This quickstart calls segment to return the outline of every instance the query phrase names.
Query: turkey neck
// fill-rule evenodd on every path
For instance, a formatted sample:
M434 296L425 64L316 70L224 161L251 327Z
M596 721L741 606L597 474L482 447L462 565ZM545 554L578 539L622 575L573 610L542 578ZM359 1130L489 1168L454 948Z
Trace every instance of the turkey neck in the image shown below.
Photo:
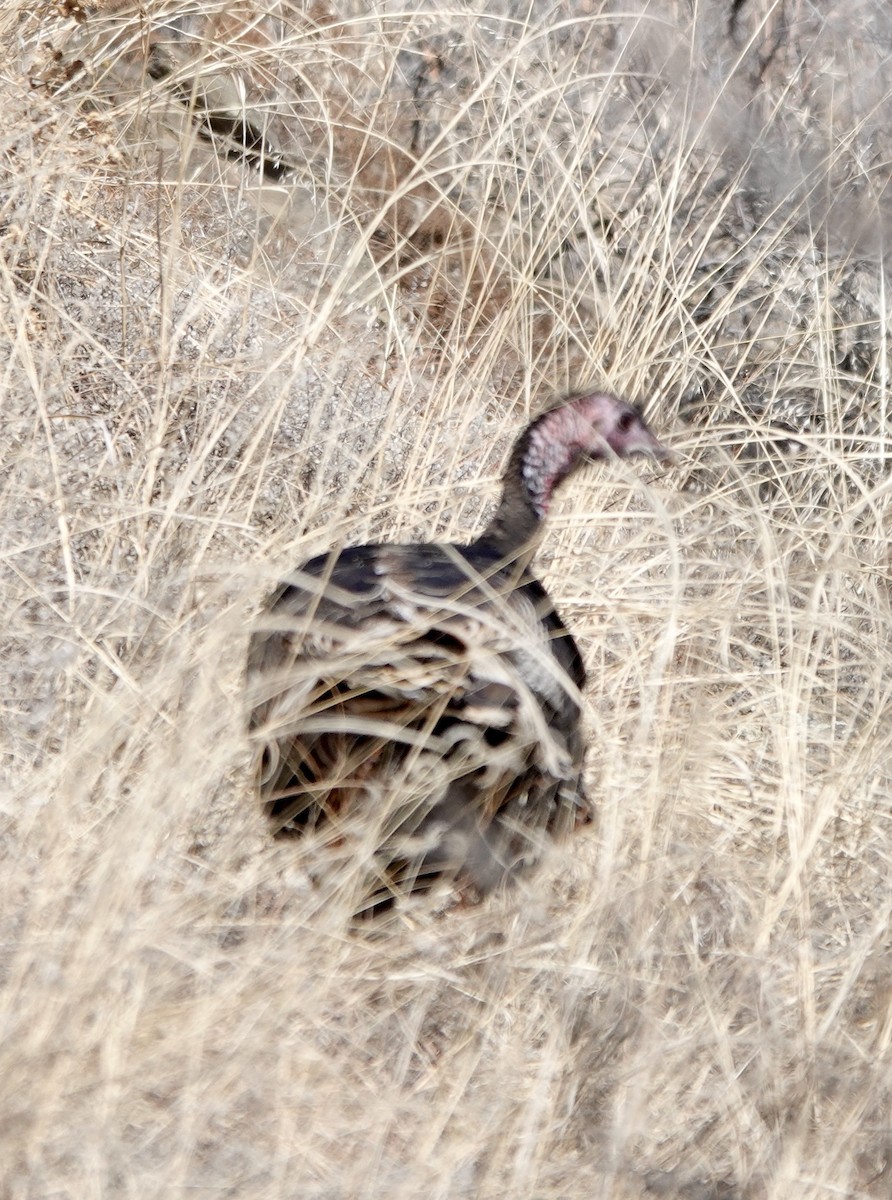
M547 514L554 489L583 459L586 448L576 438L555 436L559 432L563 432L559 415L551 411L528 426L516 442L503 477L502 494L497 510L476 542L498 547L506 559L526 566L534 555L541 537L544 518Z

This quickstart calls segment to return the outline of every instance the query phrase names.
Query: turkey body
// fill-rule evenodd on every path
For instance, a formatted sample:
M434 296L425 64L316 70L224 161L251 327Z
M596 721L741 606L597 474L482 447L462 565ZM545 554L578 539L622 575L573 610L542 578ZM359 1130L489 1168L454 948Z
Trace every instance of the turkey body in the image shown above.
M525 865L535 862L553 838L590 819L591 810L583 788L584 744L580 723L584 668L578 648L530 566L554 489L583 459L644 453L663 459L670 454L647 428L636 409L610 395L596 393L570 398L531 423L518 439L504 474L502 502L481 536L467 544L376 544L343 549L316 557L291 574L271 597L255 627L249 648L248 677L251 735L257 747L259 794L275 834L285 838L315 830L331 848L346 846L366 877L362 906L377 912L395 898L444 876L464 898L478 898Z
M261 766L261 795L275 832L287 836L321 824L340 824L368 799L371 776L387 783L375 798L382 824L374 833L374 904L442 876L453 878L466 894L485 893L515 868L538 858L544 837L565 832L591 815L581 784L583 748L579 722L584 669L576 643L559 618L544 588L525 567L508 562L498 546L481 541L470 545L364 545L310 560L273 598L265 626L252 640L248 675L261 683L251 723L267 742Z

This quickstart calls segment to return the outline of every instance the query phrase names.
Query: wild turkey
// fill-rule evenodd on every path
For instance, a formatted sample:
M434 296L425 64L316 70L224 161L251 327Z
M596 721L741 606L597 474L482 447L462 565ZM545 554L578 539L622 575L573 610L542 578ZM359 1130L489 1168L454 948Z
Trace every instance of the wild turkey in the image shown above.
M530 567L554 488L583 460L642 453L664 460L671 454L651 433L636 409L611 395L595 393L572 397L533 420L517 440L504 475L502 501L482 535L469 544L376 544L338 550L314 558L289 576L270 599L250 642L248 675L252 736L258 746L259 791L276 835L325 829L332 846L350 838L367 871L367 905L376 910L404 891L428 887L437 876L447 876L465 897L484 894L520 865L536 860L548 838L591 818L581 781L584 747L579 721L585 673L577 646Z

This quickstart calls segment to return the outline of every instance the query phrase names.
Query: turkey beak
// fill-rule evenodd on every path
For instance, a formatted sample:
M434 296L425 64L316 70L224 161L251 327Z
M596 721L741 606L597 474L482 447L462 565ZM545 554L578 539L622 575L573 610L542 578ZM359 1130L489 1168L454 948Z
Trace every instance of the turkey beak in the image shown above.
M648 455L668 468L680 465L680 458L678 454L670 448L655 440L655 446L651 449L643 452Z
M652 435L648 430L644 429L634 443L628 445L626 453L631 454L641 454L663 464L667 467L678 465L680 460L675 452Z

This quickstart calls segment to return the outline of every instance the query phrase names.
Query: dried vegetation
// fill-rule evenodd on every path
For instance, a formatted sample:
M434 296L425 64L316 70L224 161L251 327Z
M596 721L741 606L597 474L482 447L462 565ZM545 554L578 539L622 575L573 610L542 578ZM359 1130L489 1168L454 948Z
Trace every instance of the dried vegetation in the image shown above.
M795 0L562 0L528 6L340 3L22 4L1 15L0 300L4 742L0 1085L5 1194L11 1197L478 1197L787 1200L887 1197L892 1189L892 948L889 929L892 762L888 238L892 20L881 0L822 6ZM481 525L510 436L549 394L595 381L645 399L653 427L685 454L685 468L643 481L624 467L582 476L563 492L543 557L553 595L586 651L596 824L515 889L473 910L439 913L419 902L374 935L354 933L307 849L268 842L249 788L241 693L246 627L253 607L284 568L337 541L469 535Z

